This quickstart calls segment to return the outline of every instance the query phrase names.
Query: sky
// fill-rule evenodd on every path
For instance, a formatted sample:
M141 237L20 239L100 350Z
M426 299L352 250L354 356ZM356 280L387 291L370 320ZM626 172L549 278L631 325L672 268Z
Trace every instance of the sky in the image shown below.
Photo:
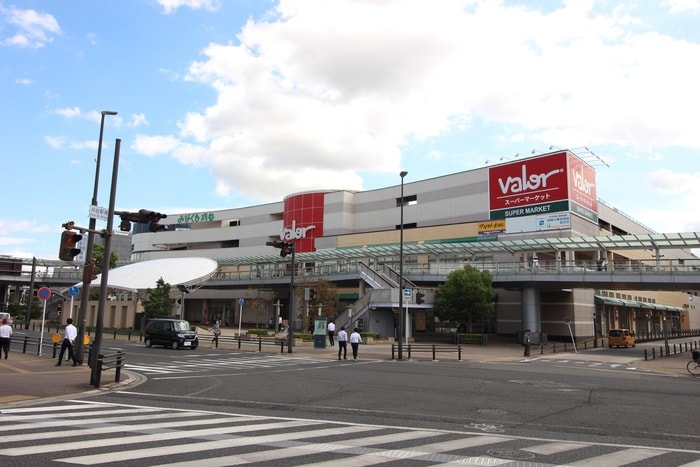
M319 0L76 0L64 2L0 1L0 255L57 259L63 222L86 226L94 188L101 111L117 111L105 117L97 205L108 208L117 138L120 142L115 209L136 211L142 208L172 214L234 208L279 201L296 192L326 189L368 190L400 184L399 172L406 169L405 183L478 168L560 148L575 148L596 168L598 197L656 232L700 232L700 127L700 0L618 1Z

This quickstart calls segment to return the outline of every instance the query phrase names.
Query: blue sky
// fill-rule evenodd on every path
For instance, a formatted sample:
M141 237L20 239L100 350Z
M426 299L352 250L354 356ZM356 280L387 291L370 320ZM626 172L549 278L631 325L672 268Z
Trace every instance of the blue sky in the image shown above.
M270 1L234 0L122 0L53 2L0 0L0 254L57 259L61 224L69 220L85 226L93 189L101 109L118 111L118 116L106 116L98 204L107 207L115 139L122 139L116 203L117 210L150 209L170 214L230 208L277 201L294 192L321 189L364 190L399 184L399 171L408 170L407 182L472 169L555 148L590 148L586 156L596 168L599 197L658 232L700 231L700 133L697 114L700 103L700 0L680 0L623 2L583 0L535 2L531 1L318 0Z

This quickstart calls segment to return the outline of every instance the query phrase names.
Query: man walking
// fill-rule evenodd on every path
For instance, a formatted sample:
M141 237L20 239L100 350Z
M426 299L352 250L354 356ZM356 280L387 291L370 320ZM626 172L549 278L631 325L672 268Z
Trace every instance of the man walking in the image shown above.
M2 319L2 326L0 326L0 353L4 353L4 358L7 359L10 348L11 343L12 327L7 323L7 319Z
M531 340L530 331L531 330L527 329L524 334L523 339L524 353L524 357L530 357L531 345Z
M330 321L327 327L327 328L329 339L330 346L333 347L334 345L335 325L333 321Z
M74 344L77 337L77 328L72 324L73 320L68 317L64 331L64 337L56 366L61 366L66 349L68 349L68 354L69 358L73 361L73 366L79 366L74 351Z
M357 358L358 353L359 345L362 341L362 339L358 328L355 328L353 333L352 333L350 337L350 341L352 349L353 359L356 360Z
M348 337L344 325L339 332L337 338L338 336L338 343L339 347L338 354L338 360L341 360L341 351L343 354L343 358L347 360L347 339Z

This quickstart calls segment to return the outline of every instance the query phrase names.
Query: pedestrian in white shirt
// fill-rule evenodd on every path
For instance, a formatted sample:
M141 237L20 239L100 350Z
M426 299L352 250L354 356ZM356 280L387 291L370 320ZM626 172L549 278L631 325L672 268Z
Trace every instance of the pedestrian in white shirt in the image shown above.
M0 328L0 353L4 351L4 358L7 359L10 350L11 340L11 336L13 331L11 326L7 323L7 319L3 319Z
M358 348L359 350L359 345L362 341L362 339L358 328L355 328L353 333L352 333L350 337L350 341L352 349L353 359L357 360Z
M338 333L338 343L339 347L338 354L338 360L341 360L341 351L344 355L344 359L347 359L347 341L348 337L344 325Z
M73 361L73 366L79 366L74 351L74 347L75 341L77 337L77 328L72 324L73 320L68 317L66 326L64 330L64 337L56 366L61 366L62 362L66 349L68 349L68 354L69 358Z
M333 347L334 345L334 341L335 329L336 329L335 325L333 321L330 321L327 327L327 328L329 339L330 346Z

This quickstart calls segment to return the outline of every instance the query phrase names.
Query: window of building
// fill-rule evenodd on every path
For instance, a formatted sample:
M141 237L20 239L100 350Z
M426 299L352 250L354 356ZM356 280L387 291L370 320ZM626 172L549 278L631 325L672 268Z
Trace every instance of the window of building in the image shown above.
M239 240L237 239L233 240L231 240L223 241L221 245L222 248L238 248L239 246Z
M403 197L403 205L405 206L409 206L417 204L417 195L409 195ZM397 197L399 198L396 198L396 206L399 207L401 206L401 197Z
M240 226L241 224L240 219L229 220L229 227Z

